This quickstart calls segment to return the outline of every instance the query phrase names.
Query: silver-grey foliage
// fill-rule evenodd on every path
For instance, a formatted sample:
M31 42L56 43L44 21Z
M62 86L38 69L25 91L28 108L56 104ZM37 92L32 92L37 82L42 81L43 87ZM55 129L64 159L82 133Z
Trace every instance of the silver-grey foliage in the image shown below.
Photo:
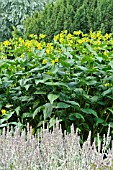
M15 131L12 137L13 127L11 130L7 129L7 132L4 128L0 137L0 170L56 170L64 170L62 169L69 170L93 170L97 169L106 170L113 170L113 141L111 141L110 132L110 127L108 128L108 132L106 138L104 134L103 140L102 144L99 138L99 133L98 136L98 147L96 147L95 140L91 146L91 131L89 134L87 141L85 141L81 147L80 142L80 138L78 134L78 131L74 132L73 125L71 128L71 133L69 134L64 133L64 136L62 133L61 126L59 129L59 124L56 120L56 126L54 127L52 132L50 132L48 126L46 130L43 125L43 127L36 137L32 135L32 129L28 124L27 133L23 129L21 135L20 134L19 126ZM110 142L112 143L111 148L108 149ZM105 154L106 158L104 159Z
M23 26L23 21L26 17L26 15L32 16L35 11L40 12L45 6L47 2L53 2L56 0L0 0L0 41L2 41L8 38L10 38L12 30L13 25L14 26L21 31L23 31L24 27Z

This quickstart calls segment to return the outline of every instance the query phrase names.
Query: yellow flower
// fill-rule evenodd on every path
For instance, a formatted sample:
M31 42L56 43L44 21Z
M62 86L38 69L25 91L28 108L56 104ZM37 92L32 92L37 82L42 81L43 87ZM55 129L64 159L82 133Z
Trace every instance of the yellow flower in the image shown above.
M46 47L46 42L43 42L43 47Z
M55 63L55 60L52 60L52 65L56 64Z
M110 34L106 33L105 36L107 41L108 38L110 38Z
M42 50L42 48L41 43L38 43L37 48L38 46L38 50Z
M34 38L34 34L30 34L29 36L30 38Z
M78 39L77 42L80 44L82 44L83 40L82 39Z
M59 33L58 35L54 36L54 41L58 41L59 37Z
M9 41L7 40L3 42L3 45L6 46L10 45Z
M73 37L73 35L69 33L67 36L67 38L72 39Z
M50 54L50 50L48 49L46 49L46 53L49 54Z
M108 56L107 52L105 51L102 53L106 56Z
M58 58L57 59L56 57L55 62L58 62Z
M6 114L6 110L4 109L2 109L1 112L2 114Z
M30 48L32 45L31 41L27 40L25 42L25 47Z
M76 35L80 35L81 33L80 29L79 31L74 31L73 34Z
M85 37L81 39L83 40L81 41L85 42L89 42L89 39L86 37Z
M48 61L44 59L42 62L42 64L46 64L47 62Z
M63 42L63 38L61 37L60 36L59 42L62 43Z
M19 36L18 41L20 41L21 43L22 40L21 36L20 38Z
M4 59L6 57L2 55L1 58L2 59Z
M39 37L43 39L44 38L46 37L46 34L40 34Z
M109 83L107 83L103 85L106 87L109 86Z
M24 58L24 54L23 54L19 57Z

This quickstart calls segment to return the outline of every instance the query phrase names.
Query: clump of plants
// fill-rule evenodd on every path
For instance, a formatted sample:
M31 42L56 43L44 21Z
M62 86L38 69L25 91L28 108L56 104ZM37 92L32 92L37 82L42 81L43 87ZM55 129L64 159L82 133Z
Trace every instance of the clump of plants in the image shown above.
M73 122L75 128L78 128L81 136L81 143L85 140L90 130L92 131L92 139L96 137L97 132L99 132L101 137L107 130L108 123L113 128L113 88L113 51L112 47L113 43L113 39L112 34L108 34L102 35L101 31L93 32L86 34L80 31L74 31L72 35L66 30L55 36L51 43L45 43L46 34L41 34L38 36L33 34L29 35L29 40L25 40L21 38L15 38L2 42L0 48L1 48L0 59L0 108L1 112L0 119L0 128L4 127L8 125L15 125L19 122L25 128L28 121L33 128L33 134L42 126L43 121L49 124L49 128L52 128L55 122L56 116L61 123L63 132L64 130L70 133L70 126Z
M110 132L110 125L108 129L107 136L104 135L102 144L98 133L98 142L97 146L95 141L91 144L91 133L90 131L87 139L81 147L80 142L80 137L78 134L78 129L74 133L74 128L75 127L71 126L71 134L66 133L62 134L61 126L59 129L59 123L56 119L56 124L53 128L53 132L49 131L49 125L46 129L44 123L42 130L36 135L32 135L32 127L29 127L29 124L27 124L27 129L20 130L20 125L14 130L12 127L11 129L7 128L7 130L4 128L0 137L0 168L4 169L13 170L20 170L24 169L28 170L45 170L50 169L52 170L57 169L61 169L76 170L74 169L83 170L89 170L89 169L93 170L97 169L100 170L107 169L112 170L113 168L113 141L111 141ZM112 143L110 148L110 142Z

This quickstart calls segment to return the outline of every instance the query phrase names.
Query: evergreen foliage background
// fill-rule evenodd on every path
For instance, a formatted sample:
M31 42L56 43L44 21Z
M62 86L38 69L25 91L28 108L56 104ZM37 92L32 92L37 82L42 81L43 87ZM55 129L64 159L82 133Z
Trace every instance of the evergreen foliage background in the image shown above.
M113 1L107 0L91 0L93 1L85 0L57 0L54 4L52 3L47 5L44 10L39 13L41 14L36 15L36 14L32 17L28 17L26 21L24 22L25 28L25 38L28 38L29 33L38 34L43 33L47 35L48 39L46 40L50 40L54 37L52 36L55 35L59 33L63 30L67 30L71 33L76 30L80 30L84 32L84 33L88 33L90 30L95 31L101 30L103 34L107 32L108 33L113 32Z
M53 0L21 0L0 0L0 41L4 41L6 39L11 38L11 36L13 29L17 29L22 33L24 32L24 28L23 21L24 20L26 19L26 15L32 17L35 11L39 11L38 12L42 10L46 4L48 2L55 1ZM14 26L15 28L13 28Z

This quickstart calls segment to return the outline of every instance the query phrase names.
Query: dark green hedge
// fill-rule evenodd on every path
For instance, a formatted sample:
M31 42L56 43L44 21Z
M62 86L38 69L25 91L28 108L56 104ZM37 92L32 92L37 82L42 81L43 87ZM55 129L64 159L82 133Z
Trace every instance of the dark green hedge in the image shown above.
M91 28L94 31L101 30L103 34L104 33L109 33L113 31L113 1L107 0L91 0L93 1L85 0L57 0L55 4L48 4L43 11L39 14L35 13L33 17L32 18L28 17L26 21L24 21L25 31L25 38L28 38L28 35L32 33L35 34L43 33L47 35L48 40L50 40L54 37L52 36L57 34L63 30L67 30L72 33L75 30L80 30L84 32L84 33L88 33Z

